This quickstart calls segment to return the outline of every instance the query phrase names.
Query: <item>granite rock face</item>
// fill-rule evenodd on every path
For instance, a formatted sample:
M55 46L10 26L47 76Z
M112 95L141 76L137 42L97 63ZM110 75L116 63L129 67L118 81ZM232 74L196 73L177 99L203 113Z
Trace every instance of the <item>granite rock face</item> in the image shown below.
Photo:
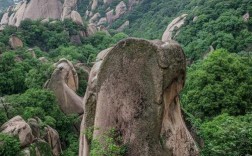
M91 140L83 132L95 126L92 138L98 140L102 145L104 142L103 135L111 129L115 129L122 139L122 143L127 145L127 156L135 155L142 156L157 156L178 155L191 156L198 155L198 150L194 141L186 127L182 117L179 100L179 93L182 89L185 81L186 59L182 49L179 44L172 41L168 42L163 42L158 40L152 41L134 38L130 38L120 42L112 48L103 51L98 55L97 60L90 72L88 86L83 102L84 106L84 111L83 120L81 126L79 156L88 156L90 153L90 144Z
M81 18L79 13L78 12L74 10L76 6L77 0L67 0L63 1L59 0L30 0L28 1L23 1L19 2L16 6L11 6L6 12L3 16L1 20L0 25L2 27L6 25L10 25L17 26L17 28L20 24L20 22L26 19L36 20L51 19L62 19L60 20L69 19L74 19L72 20L79 24L83 24L82 18Z

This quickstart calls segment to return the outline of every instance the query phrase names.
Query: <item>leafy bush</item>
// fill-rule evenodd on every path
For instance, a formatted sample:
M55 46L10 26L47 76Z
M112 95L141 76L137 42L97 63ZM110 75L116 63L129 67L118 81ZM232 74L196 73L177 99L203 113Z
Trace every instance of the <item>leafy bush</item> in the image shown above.
M92 156L122 156L126 154L127 150L127 146L122 144L122 139L115 129L111 129L97 139L92 139L90 154ZM91 140L90 135L92 135L92 131L90 132L85 132L89 134L86 134ZM102 143L98 140L103 140L104 142Z
M6 134L0 133L0 143L1 141L0 148L0 155L3 156L16 156L20 151L20 143L18 138L13 137Z
M251 104L252 100L250 95L252 87L252 68L251 61L249 61L249 58L244 58L236 54L230 54L225 50L221 49L213 52L205 59L197 63L189 68L185 88L182 94L182 101L184 108L198 118L205 119L214 117L223 113L228 113L232 115L244 115L252 111L252 107Z
M211 121L203 123L200 129L200 133L204 139L205 147L201 150L202 155L206 155L223 156L223 155L234 156L248 155L252 153L252 128L251 124L252 120L252 115L248 114L244 116L234 117L235 116L230 116L227 114L223 114L221 115L216 117Z

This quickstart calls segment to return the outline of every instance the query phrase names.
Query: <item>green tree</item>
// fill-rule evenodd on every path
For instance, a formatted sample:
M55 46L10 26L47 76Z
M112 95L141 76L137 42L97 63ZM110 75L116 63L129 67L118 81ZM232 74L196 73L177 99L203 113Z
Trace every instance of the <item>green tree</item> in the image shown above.
M251 96L252 84L252 75L251 62L248 58L244 58L236 54L230 54L225 50L221 49L211 53L207 58L197 63L190 68L189 67L185 88L182 94L182 101L184 108L198 118L205 119L214 117L222 113L228 113L232 115L244 115L252 111L252 107L251 104L252 100Z
M0 133L0 143L1 141L0 148L0 155L3 156L16 156L20 151L20 143L18 138L13 137L6 134Z
M221 156L225 155L232 156L238 156L250 154L252 153L252 128L251 124L252 120L252 115L250 114L243 116L236 117L232 116L230 116L227 114L223 114L221 115L216 117L211 121L203 123L201 127L200 128L200 133L201 135L204 139L204 147L201 152L202 155L208 155Z

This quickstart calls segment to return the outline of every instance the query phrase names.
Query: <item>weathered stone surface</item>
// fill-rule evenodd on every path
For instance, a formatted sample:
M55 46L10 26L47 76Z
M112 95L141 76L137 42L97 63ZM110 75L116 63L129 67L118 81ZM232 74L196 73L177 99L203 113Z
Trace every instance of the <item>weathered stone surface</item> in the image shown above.
M4 14L2 18L0 23L3 25L7 25L8 23L9 17L7 12L5 13Z
M63 112L67 114L71 114L75 113L82 114L83 112L82 102L82 98L80 97L75 93L78 88L78 76L71 62L65 59L61 59L55 66L56 66L56 68L52 74L50 79L45 86L49 89L53 91L59 103L60 107Z
M54 156L58 156L62 153L61 144L58 132L54 129L49 126L46 126L45 129L46 134L45 137L46 142L48 142L53 152L53 154Z
M109 24L111 24L113 21L117 19L127 11L127 4L126 6L125 2L121 1L116 7L115 10L112 10L106 13L106 17Z
M107 22L107 18L105 17L101 18L100 18L99 22L97 24L98 26L104 24L108 23Z
M74 9L76 7L77 1L78 0L65 0L63 5L63 9L61 17L61 20L68 19L72 18L71 17L71 13Z
M21 41L22 40L17 37L18 36L12 35L9 40L9 45L10 45L12 49L22 48L23 46L23 42Z
M28 124L21 118L23 117L17 116L8 121L2 125L0 129L2 134L3 133L8 134L12 136L18 136L19 139L22 147L23 147L32 143L34 138L33 133L32 135L32 130Z
M101 65L105 57L112 48L108 48L108 49L101 51L98 55L96 59L96 61L91 70L89 74L88 86L83 100L84 106L85 104L84 108L90 108L89 110L84 112L83 117L82 123L81 124L80 137L79 152L79 156L88 156L89 154L89 146L87 141L88 141L86 137L83 132L89 127L91 127L94 125L94 121L95 115L94 117L95 111L96 99L96 95L97 75Z
M65 1L57 0L31 0L27 1L22 1L19 3L14 7L10 7L4 15L1 20L0 25L10 25L19 26L21 21L25 20L26 19L36 20L41 19L48 19L46 20L42 20L42 22L46 22L50 19L61 19L62 21L65 19L71 19L78 24L83 24L82 18L81 17L77 11L73 11L76 9L77 0L63 0Z
M179 32L178 31L184 24L185 20L187 16L187 14L184 14L176 18L169 24L162 37L162 41L165 42L170 40L173 39L173 35L174 31L175 31Z
M40 124L42 123L40 119L36 118L38 119L32 118L28 119L28 122L27 122L31 128L32 129L32 133L35 138L40 138L40 127L41 129Z
M80 25L83 25L83 21L81 16L80 15L77 11L72 11L71 14L71 18L73 21L74 22Z
M87 28L87 35L90 36L94 35L98 30L95 24L89 24Z
M178 44L172 41L168 42L143 40L141 39L129 38L118 43L114 48L106 50L100 53L96 62L91 70L88 85L84 99L84 114L81 129L79 156L88 156L90 151L90 142L83 132L91 127L95 127L93 134L93 138L103 143L102 136L113 127L128 147L127 156L165 156L169 155L186 156L191 156L198 155L198 150L193 139L187 129L181 115L179 100L179 93L183 87L185 79L186 59L182 49ZM159 141L162 140L162 145Z
M90 18L89 23L93 23L98 22L96 21L100 18L100 14L98 13L95 14Z

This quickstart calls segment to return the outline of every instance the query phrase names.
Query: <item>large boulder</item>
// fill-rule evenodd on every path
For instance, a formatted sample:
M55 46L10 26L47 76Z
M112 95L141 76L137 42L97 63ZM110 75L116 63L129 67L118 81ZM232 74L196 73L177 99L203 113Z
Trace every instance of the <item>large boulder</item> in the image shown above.
M54 129L49 126L46 126L45 129L45 134L46 132L44 139L45 137L46 143L47 141L49 145L53 152L53 154L54 156L58 156L62 153L61 144L58 132Z
M66 114L82 114L83 112L82 102L82 98L77 95L76 92L78 88L78 76L76 71L74 67L71 62L65 59L61 59L55 66L56 66L56 68L52 74L50 80L46 83L45 87L53 91L59 103L61 110Z
M32 133L32 129L30 127L20 116L16 116L8 121L2 125L0 129L1 133L9 134L9 135L13 136L17 136L19 138L21 146L22 147L26 146L32 143L34 139L34 137Z
M165 42L170 40L173 39L174 35L174 32L176 33L175 35L177 35L179 31L179 30L184 24L185 20L187 16L187 14L184 14L176 18L169 24L162 37L162 41Z
M23 47L23 43L21 39L20 39L16 36L15 35L11 35L11 37L9 39L9 45L10 45L12 49L22 48Z
M178 44L172 41L168 42L143 40L141 39L129 38L118 43L115 47L106 50L98 55L98 59L91 70L87 90L84 99L84 114L81 129L79 156L89 156L92 140L84 133L93 127L92 139L104 144L105 141L102 136L106 134L109 130L114 129L122 140L122 144L127 145L128 152L125 154L129 156L135 155L142 156L159 156L176 155L191 156L198 155L198 150L194 141L186 127L181 114L179 99L179 93L184 86L186 69L186 59L182 49Z

